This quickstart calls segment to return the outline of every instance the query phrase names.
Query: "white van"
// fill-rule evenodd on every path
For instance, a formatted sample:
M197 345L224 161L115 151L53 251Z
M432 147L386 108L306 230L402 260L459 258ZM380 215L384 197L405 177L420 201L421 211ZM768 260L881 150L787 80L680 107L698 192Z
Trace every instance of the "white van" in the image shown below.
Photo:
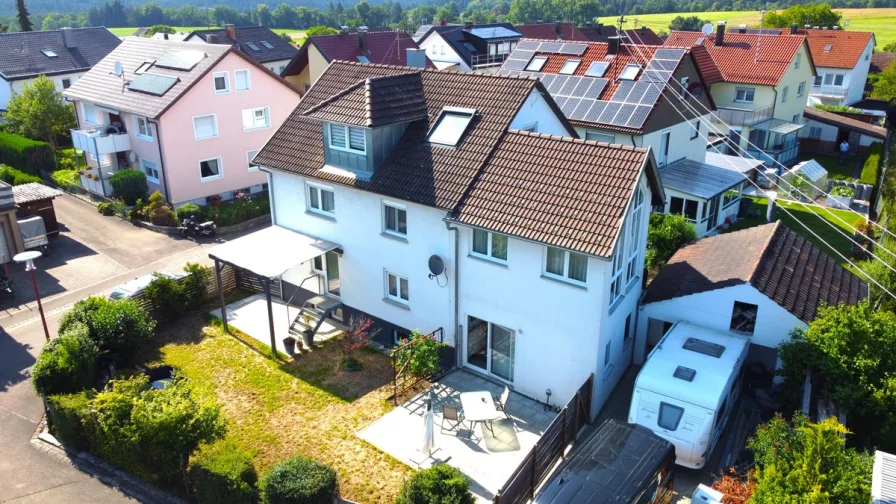
M652 351L637 377L628 418L629 423L635 423L646 427L675 445L676 463L689 468L702 468L710 456L724 429L740 390L742 369L750 342L744 337L703 328L684 322L674 324Z

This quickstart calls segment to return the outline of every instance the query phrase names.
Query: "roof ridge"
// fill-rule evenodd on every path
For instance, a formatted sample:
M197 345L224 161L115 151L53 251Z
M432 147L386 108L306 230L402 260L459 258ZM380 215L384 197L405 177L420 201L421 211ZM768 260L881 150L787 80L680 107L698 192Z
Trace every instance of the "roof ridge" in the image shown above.
M365 84L367 79L362 79L348 87L309 108L300 114L304 116L317 111L339 99L358 89L361 85Z
M541 138L570 143L577 143L585 145L618 148L622 150L645 153L649 150L646 148L627 145L604 142L600 142L593 140L589 140L545 133L526 131L510 128L508 133Z
M785 226L783 226L781 220L777 220L772 225L773 227L772 231L767 238L763 241L762 251L757 262L753 265L752 270L749 276L749 282L752 284L756 278L761 264L763 263L767 255L771 249L770 245L773 240L778 234L781 229L784 229L784 232L791 231Z

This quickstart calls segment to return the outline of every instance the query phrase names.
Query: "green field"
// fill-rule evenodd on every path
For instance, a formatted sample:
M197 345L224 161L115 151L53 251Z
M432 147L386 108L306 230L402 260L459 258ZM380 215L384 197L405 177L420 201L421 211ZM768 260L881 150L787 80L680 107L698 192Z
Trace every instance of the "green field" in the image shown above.
M849 21L847 29L855 31L874 31L878 50L891 42L896 42L896 8L873 8L871 9L834 9L843 15L844 22ZM729 12L702 12L655 14L626 16L626 28L646 26L657 32L661 31L668 32L670 23L677 15L688 16L694 15L711 22L726 21L730 27L735 27L740 24L745 23L753 27L759 27L760 15L757 11L731 11ZM599 21L608 24L618 24L618 16L600 18Z
M300 44L305 39L305 30L273 28L273 31L279 34L284 33L288 33L296 44ZM135 27L124 27L120 28L108 28L111 32L120 37L131 36L136 32L137 28ZM177 31L187 33L197 30L203 30L207 28L206 26L191 26L185 27L177 26L173 28Z

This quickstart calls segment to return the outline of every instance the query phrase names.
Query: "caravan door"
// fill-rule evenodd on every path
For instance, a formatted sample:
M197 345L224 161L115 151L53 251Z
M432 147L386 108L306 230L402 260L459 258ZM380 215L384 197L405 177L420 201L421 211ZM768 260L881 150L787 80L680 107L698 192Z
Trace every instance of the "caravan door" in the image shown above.
M668 397L642 389L635 389L629 416L629 421L646 427L675 445L676 463L685 467L700 468L704 465L709 452L709 447L714 415L712 411L674 398Z

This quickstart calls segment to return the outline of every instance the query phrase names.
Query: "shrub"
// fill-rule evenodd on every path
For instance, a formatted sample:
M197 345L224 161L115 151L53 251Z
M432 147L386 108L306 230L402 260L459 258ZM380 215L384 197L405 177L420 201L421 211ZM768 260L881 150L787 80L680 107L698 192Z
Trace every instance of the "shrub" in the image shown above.
M49 421L53 434L67 446L79 450L88 450L91 443L88 426L84 424L89 421L91 413L91 401L95 394L91 389L73 394L50 395L46 398L49 405Z
M33 386L38 394L46 395L78 392L91 386L95 376L96 362L99 355L99 347L87 336L86 331L76 329L68 333L64 333L52 340L44 346L36 361L31 373Z
M30 139L16 134L0 132L0 163L9 165L20 170L36 175L42 171L54 171L54 159L52 147L49 143Z
M879 176L881 164L882 148L883 143L877 142L871 145L869 149L869 155L864 164L862 170L860 177L860 182L870 185L877 185L879 181Z
M845 185L839 185L833 187L830 193L832 196L845 197L854 197L855 193L855 190Z
M395 504L471 504L475 502L474 496L469 489L469 479L456 468L442 464L414 473L402 488Z
M145 297L151 302L153 306L158 308L165 317L173 317L181 315L186 311L189 300L188 296L182 284L169 277L156 274L156 278L151 281L144 291Z
M93 296L76 302L69 311L66 312L61 316L58 328L58 333L60 334L68 332L74 328L78 327L89 328L90 323L93 313L110 302L110 301L100 296Z
M179 222L182 222L186 219L194 215L196 219L201 222L204 218L204 212L203 208L198 205L192 203L188 203L183 205L175 210L176 216Z
M62 169L56 171L51 174L51 178L61 189L69 189L72 187L80 186L80 177L77 170L71 169Z
M97 344L101 352L110 353L118 363L128 364L138 347L152 337L155 324L135 301L126 299L111 301L97 296L76 302L72 308L62 316L58 331L62 334L81 323L86 327L88 337Z
M68 171L77 171L75 162L72 158L63 156L59 156L56 160L56 170L54 173L61 170Z
M30 183L42 183L42 179L39 177L25 173L19 170L9 166L0 166L0 180L14 186Z
M97 209L99 213L105 216L110 216L114 214L114 209L111 203L107 202L102 203L98 204Z
M188 469L188 478L192 494L198 504L213 503L251 504L256 502L258 477L251 455L233 442L225 440L210 446L203 447L193 456Z
M112 175L109 180L115 195L124 200L127 205L134 205L137 199L145 197L148 192L148 185L145 173L139 170L133 169L125 169L117 172Z
M194 263L187 262L183 270L187 273L187 277L182 281L182 286L188 297L188 307L197 307L202 305L206 298L206 294L211 274L211 269L207 267Z
M156 225L165 226L169 226L176 225L177 222L175 213L171 209L170 205L165 202L163 196L159 191L155 191L149 198L147 207L143 212L149 216L151 222Z
M269 198L265 195L260 195L253 197L240 192L236 197L223 203L217 207L209 208L210 214L206 216L211 218L220 226L227 226L240 223L252 218L270 213Z
M123 218L127 216L128 209L123 199L114 199L111 204L112 205L113 213Z
M429 376L439 370L441 349L448 345L437 340L434 335L424 335L418 330L413 330L408 341L403 341L401 346L392 351L392 355L395 359L396 372L400 375Z
M261 485L266 504L331 504L339 494L337 476L335 471L327 465L305 457L298 456L277 464L264 478Z
M683 215L679 214L675 215L670 214L666 215L654 213L650 215L648 230L647 245L645 256L645 266L649 271L654 272L662 268L678 249L690 242L696 240L696 231L693 224Z

